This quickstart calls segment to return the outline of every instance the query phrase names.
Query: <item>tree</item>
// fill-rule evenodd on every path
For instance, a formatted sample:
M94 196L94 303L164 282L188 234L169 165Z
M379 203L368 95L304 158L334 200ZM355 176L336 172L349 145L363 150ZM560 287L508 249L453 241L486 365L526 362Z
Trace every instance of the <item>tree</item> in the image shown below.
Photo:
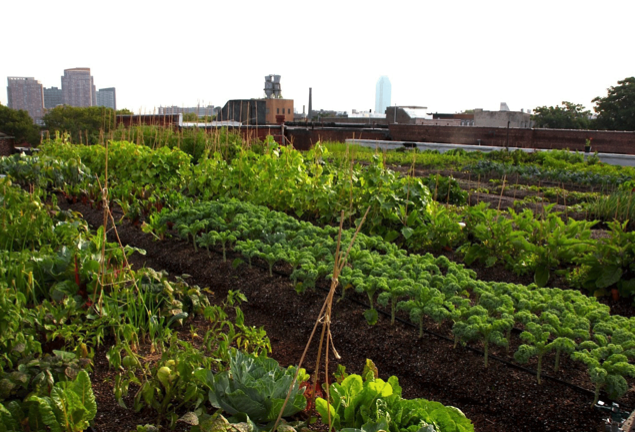
M199 121L199 117L196 113L190 112L192 113L184 113L183 116L183 121L188 122L197 122Z
M52 135L55 132L66 132L70 133L72 142L77 143L95 144L100 142L100 134L102 130L105 134L115 127L115 111L110 108L100 106L88 107L75 107L64 105L53 108L48 111L43 118L46 127Z
M134 115L133 111L130 110L126 108L122 108L124 109L118 109L116 112L117 115Z
M593 109L598 115L597 123L599 128L605 129L635 131L635 77L630 77L618 82L618 86L611 86L608 90L608 94L605 98L597 97L592 101L597 105Z
M541 128L564 129L589 129L591 126L591 119L590 121L591 112L585 109L584 105L563 101L560 106L543 106L535 108L532 118L534 122L535 127Z
M15 110L2 105L0 105L0 132L1 132L14 137L17 143L28 143L32 145L37 145L40 141L40 128L34 124L32 119L26 110Z

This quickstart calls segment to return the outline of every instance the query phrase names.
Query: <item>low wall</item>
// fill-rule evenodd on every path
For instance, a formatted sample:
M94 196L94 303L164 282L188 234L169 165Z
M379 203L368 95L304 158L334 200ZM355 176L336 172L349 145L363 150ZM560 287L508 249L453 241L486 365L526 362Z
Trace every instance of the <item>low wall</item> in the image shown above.
M392 140L399 141L431 142L477 145L486 145L500 147L508 146L512 147L546 149L566 149L584 151L586 139L592 138L592 150L606 153L635 154L635 132L579 130L507 128L439 126L409 125L391 124L389 128Z
M0 156L10 156L13 152L13 139L5 138L4 139L0 139Z
M345 142L346 139L351 138L377 140L384 140L389 139L389 131L386 129L371 129L349 128L333 128L329 127L321 128L302 128L290 127L285 129L285 136L293 145L296 149L303 150L309 150L313 145L319 141L328 141Z

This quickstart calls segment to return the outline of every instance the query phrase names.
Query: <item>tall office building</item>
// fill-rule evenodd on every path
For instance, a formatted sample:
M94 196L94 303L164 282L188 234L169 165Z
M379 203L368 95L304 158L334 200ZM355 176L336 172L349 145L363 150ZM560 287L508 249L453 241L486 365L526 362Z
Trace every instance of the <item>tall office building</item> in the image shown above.
M387 76L381 76L377 82L376 86L375 109L375 113L379 114L383 114L387 107L391 106L391 85L390 81Z
M8 77L7 95L8 97L8 107L17 110L26 110L29 114L35 123L41 124L44 113L44 104L43 87L41 83L32 77Z
M116 91L114 87L108 88L99 89L96 94L96 106L102 106L107 107L116 110Z
M43 93L44 91L44 107L47 109L51 109L63 104L63 93L61 88L53 87L49 88L44 88Z
M96 92L92 77L90 73L90 68L74 68L64 70L64 76L61 77L62 84L63 104L76 107L88 107L96 105Z

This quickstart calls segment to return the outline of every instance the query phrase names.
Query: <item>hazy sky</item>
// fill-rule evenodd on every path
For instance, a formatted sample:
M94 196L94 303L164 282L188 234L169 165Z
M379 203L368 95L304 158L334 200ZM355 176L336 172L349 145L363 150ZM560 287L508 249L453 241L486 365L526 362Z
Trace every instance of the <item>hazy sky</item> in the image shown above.
M282 95L293 100L298 111L308 104L308 88L313 87L313 109L362 110L374 109L376 80L386 74L392 83L392 104L428 106L428 111L455 112L473 108L496 110L504 100L513 111L569 101L591 107L593 97L606 95L608 87L635 73L634 0L575 1L563 0L502 1L491 0L469 1L329 1L169 1L111 0L107 2L3 0L0 4L2 42L0 76L6 84L7 76L33 76L46 87L60 86L64 68L90 67L97 88L116 87L118 107L150 113L156 106L224 105L228 99L263 97L264 75L281 74ZM2 105L8 102L5 88L0 93Z

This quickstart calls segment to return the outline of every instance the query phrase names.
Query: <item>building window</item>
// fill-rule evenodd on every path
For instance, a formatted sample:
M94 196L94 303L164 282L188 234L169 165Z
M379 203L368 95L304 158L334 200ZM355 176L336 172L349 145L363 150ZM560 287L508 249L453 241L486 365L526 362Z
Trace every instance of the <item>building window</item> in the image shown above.
M277 114L281 113L280 112L280 110L278 107L277 109Z
M290 108L288 108L287 113L288 114L290 114Z

